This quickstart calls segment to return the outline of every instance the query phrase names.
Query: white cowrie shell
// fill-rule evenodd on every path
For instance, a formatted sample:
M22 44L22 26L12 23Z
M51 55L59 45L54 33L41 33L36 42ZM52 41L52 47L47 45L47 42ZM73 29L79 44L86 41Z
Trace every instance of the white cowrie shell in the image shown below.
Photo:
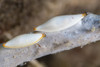
M34 27L34 31L38 31L47 32L51 32L60 31L68 28L76 24L80 21L81 21L81 19L85 17L87 14L85 13L82 14L72 15L58 16L51 19L45 23L35 28Z
M20 48L29 46L35 44L40 41L44 36L45 38L45 34L39 33L32 33L30 34L25 34L17 36L9 41L3 44L3 47L8 48Z

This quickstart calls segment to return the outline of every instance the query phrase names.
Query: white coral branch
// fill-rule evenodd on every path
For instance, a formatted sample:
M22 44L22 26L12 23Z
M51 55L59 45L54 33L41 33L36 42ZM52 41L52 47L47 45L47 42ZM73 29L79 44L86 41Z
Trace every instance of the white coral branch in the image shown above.
M73 48L81 46L79 47L81 47L89 43L94 42L100 40L100 30L99 32L100 28L99 30L100 24L100 16L98 15L93 14L89 14L84 18L83 18L82 22L81 22L70 28L59 32L52 33L48 33L42 32L46 34L46 35L47 36L38 43L42 46L40 47L38 47L35 43L35 45L24 48L16 49L11 49L0 47L0 62L1 60L0 65L2 67L14 67L21 63L26 61L30 61L46 55L55 53L60 52L65 50L69 50Z

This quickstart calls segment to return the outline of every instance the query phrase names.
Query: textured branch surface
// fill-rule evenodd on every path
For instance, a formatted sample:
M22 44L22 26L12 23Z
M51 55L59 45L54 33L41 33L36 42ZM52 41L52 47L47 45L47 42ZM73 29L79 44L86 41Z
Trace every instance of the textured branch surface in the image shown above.
M26 61L30 61L46 55L55 53L66 50L69 50L73 48L81 46L81 47L89 43L94 42L100 40L100 30L99 32L100 28L99 30L100 24L100 15L90 14L89 14L84 18L83 18L82 22L80 22L74 26L68 29L58 32L50 33L48 33L42 32L46 34L46 35L47 36L38 43L42 46L40 47L35 44L35 45L24 48L16 49L11 49L0 47L0 67L13 67L17 66L17 65L22 63Z

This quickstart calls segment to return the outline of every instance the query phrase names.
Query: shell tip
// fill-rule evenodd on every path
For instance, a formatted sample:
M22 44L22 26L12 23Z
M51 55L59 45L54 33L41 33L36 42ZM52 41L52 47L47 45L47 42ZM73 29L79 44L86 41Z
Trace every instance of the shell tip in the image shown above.
M46 37L46 34L42 34L42 37Z
M87 12L86 12L81 15L85 17L86 15L87 17Z
M32 29L34 30L35 31L36 31L36 27Z
M3 47L7 47L4 45L7 43L3 43Z

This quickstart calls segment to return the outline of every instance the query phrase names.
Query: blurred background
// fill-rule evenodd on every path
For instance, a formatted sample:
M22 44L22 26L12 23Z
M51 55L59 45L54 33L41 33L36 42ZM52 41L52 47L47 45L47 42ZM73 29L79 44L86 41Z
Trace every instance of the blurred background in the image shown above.
M17 35L25 33L28 33L33 31L33 27L35 27L45 22L49 19L55 16L64 15L72 14L76 14L86 12L91 12L96 14L100 14L100 0L0 0L0 43L6 42L8 40L12 38ZM24 62L24 65L17 66L20 67L100 67L100 43L99 41L85 46L82 48L78 47L71 50L65 51L51 55L50 55L36 59L35 61L28 62Z

